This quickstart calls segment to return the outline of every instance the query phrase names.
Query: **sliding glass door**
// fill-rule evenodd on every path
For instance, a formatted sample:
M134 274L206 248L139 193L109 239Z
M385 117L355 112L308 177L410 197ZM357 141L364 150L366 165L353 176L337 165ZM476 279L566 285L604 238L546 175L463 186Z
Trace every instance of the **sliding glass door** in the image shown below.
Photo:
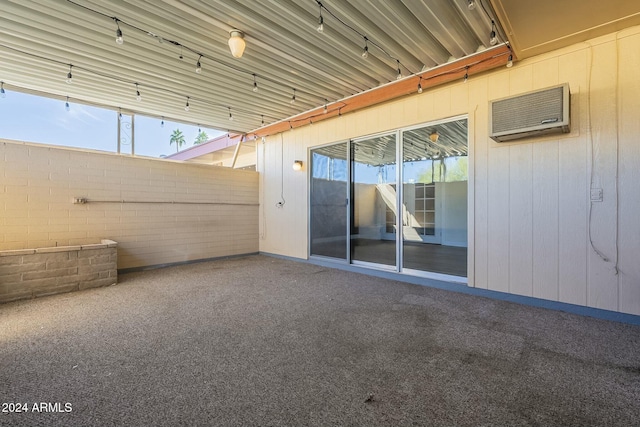
M347 142L311 150L310 204L310 254L347 260L348 181Z
M350 248L351 262L358 261L390 266L396 266L397 212L396 171L396 133L355 141L351 145L351 207Z
M467 196L468 168L467 119L461 119L402 131L402 270L424 271L463 277L467 276Z
M460 118L336 144L311 150L310 205L310 255L341 259L349 263L364 264L411 274L435 273L452 276L467 277L467 205L468 167L467 118Z

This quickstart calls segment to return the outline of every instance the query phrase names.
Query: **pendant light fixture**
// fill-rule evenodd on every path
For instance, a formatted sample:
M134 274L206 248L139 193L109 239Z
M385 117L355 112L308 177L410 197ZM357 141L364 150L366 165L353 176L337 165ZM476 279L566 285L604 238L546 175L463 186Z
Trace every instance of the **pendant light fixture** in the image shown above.
M439 134L437 131L438 130L433 130L429 136L430 141L434 143L437 143L438 140L440 135Z
M66 83L71 84L73 78L71 70L72 70L72 66L70 63L69 67L69 71L67 75L66 82Z
M6 96L6 92L3 86L4 84L4 82L0 82L0 98L5 98Z
M241 58L243 54L246 44L244 40L244 33L239 30L231 30L230 33L230 37L228 43L232 56L236 58Z
M318 3L319 5L319 18L317 30L318 33L323 33L324 31L324 22L322 14L322 3Z
M117 44L121 45L124 43L123 34L119 26L119 20L114 18L115 22L117 26L116 35L116 39L115 39Z
M490 33L490 39L489 41L491 46L495 46L498 42L496 31L495 21L492 20L492 30Z

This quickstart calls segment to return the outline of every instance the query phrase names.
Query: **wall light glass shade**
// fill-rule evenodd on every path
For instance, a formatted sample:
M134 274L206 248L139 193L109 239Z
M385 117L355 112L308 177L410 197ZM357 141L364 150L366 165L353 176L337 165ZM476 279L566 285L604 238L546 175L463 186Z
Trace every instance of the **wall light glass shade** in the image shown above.
M294 171L301 171L303 166L303 161L301 160L295 160L292 166Z
M228 41L228 44L233 57L238 58L242 57L246 44L244 40L244 33L238 30L234 30L230 32L230 37Z

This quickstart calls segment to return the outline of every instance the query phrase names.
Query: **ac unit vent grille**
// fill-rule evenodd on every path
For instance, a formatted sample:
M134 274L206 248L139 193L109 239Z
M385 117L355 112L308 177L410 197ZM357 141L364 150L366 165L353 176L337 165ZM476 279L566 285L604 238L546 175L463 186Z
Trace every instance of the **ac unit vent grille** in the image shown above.
M563 118L562 104L562 87L554 88L512 98L503 101L499 103L493 103L493 109L492 113L494 118L493 127L493 132L502 132L535 126L547 123L558 122L562 122Z
M570 108L568 83L558 86L544 89L512 97L496 100L490 102L490 137L499 142L503 142L533 136L564 132L569 132Z

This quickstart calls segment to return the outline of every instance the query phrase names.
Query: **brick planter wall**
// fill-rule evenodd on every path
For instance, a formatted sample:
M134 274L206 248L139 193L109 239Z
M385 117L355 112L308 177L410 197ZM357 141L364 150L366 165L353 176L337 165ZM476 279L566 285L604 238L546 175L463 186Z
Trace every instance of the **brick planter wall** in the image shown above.
M55 247L32 249L0 251L0 302L5 302L110 285L117 283L117 243L110 240L104 240L99 244Z

